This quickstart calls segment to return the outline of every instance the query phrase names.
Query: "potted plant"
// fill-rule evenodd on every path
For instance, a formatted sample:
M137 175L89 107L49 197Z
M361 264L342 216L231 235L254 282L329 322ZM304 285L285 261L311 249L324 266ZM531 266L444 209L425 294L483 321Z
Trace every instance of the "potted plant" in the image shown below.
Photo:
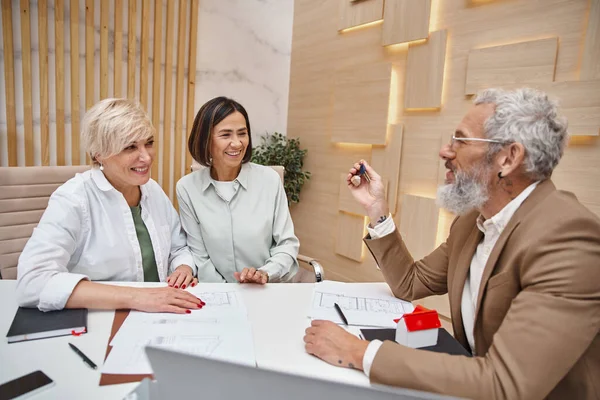
M298 203L301 189L306 180L310 179L310 172L302 171L303 163L303 159L308 151L300 149L300 142L298 138L287 138L282 134L276 132L268 135L261 137L262 144L254 148L251 161L255 163L267 166L274 166L279 165L285 167L284 182L284 187L288 200L288 204Z

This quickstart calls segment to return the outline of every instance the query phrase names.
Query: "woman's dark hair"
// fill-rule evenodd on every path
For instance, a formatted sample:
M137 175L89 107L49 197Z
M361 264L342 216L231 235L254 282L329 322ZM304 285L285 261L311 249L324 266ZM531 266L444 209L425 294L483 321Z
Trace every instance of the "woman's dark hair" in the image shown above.
M250 162L252 154L252 139L249 118L247 112L243 106L234 100L226 97L217 97L208 101L201 107L196 116L191 130L188 142L188 148L192 156L197 162L206 167L210 166L210 147L212 140L212 132L213 128L228 116L236 112L240 112L245 118L249 141L242 163Z

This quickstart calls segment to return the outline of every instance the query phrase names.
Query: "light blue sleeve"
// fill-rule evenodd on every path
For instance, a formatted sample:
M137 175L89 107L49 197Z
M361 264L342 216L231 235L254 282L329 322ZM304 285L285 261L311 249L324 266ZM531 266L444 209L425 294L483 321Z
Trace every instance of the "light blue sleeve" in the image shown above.
M213 264L209 256L205 246L200 227L199 222L193 211L192 201L187 191L179 181L176 186L176 190L180 211L181 224L187 236L187 244L192 254L193 260L197 269L197 275L199 282L211 282L224 283L227 281L219 273Z
M273 223L273 245L270 250L270 256L259 270L267 272L269 276L269 282L288 281L292 279L296 274L299 268L297 258L299 250L299 241L295 235L293 223L289 210L286 193L283 184L277 176L277 198L275 205Z

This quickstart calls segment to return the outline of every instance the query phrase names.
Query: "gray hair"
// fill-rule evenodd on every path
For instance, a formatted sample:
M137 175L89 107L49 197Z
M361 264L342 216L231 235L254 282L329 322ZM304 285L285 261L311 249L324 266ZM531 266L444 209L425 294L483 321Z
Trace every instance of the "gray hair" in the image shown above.
M139 103L133 100L116 98L107 98L97 103L89 109L83 120L81 133L82 145L91 158L94 166L100 165L95 156L108 158L119 153L129 145L142 140L146 140L155 135L155 130L148 116Z
M567 121L557 115L557 103L549 98L544 92L529 88L523 88L511 91L499 89L488 89L478 93L474 101L474 105L491 103L495 105L495 113L487 119L484 125L485 134L487 138L508 142L519 142L525 147L525 171L533 180L541 180L549 178L562 156L568 139L567 126ZM491 144L488 156L490 158L502 149L502 144Z

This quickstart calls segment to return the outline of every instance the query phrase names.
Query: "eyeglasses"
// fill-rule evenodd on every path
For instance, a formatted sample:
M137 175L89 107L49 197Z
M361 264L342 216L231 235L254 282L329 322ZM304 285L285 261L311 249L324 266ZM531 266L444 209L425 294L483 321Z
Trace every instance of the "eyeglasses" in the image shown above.
M497 140L491 139L479 138L475 138L461 137L451 136L451 140L450 143L451 147L454 147L455 143L458 142L470 142L468 141L477 142L484 142L491 143L506 144L510 142L508 141Z

